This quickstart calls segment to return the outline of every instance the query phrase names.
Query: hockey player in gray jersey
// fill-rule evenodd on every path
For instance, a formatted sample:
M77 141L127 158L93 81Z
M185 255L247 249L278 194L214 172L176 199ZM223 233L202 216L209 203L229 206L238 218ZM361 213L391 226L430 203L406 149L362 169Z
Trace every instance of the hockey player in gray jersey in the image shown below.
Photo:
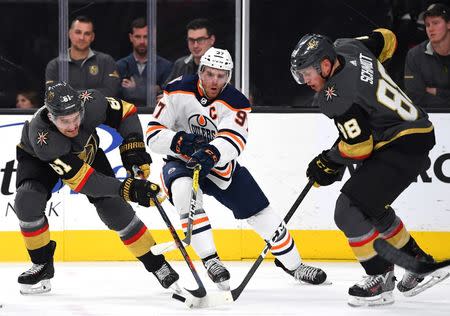
M46 90L45 105L37 111L31 120L25 122L20 142L17 148L17 190L14 207L25 243L33 265L30 269L20 275L18 281L22 286L21 294L30 294L47 292L51 290L50 279L54 276L53 257L56 247L56 242L50 239L49 224L44 212L53 188L59 179L74 191L85 195L95 207L100 218L110 229L116 231L124 244L144 265L147 270L153 273L164 288L168 288L178 280L178 275L165 260L162 255L156 256L151 253L150 247L156 243L144 224L137 216L127 201L135 202L147 207L151 206L150 197L162 198L157 185L145 180L138 180L133 178L133 166L137 166L145 177L149 176L151 159L145 148L141 125L137 116L137 108L133 105L121 100L104 96L97 90L76 91L64 82L56 82L49 85ZM99 146L99 138L95 129L101 124L105 124L116 129L123 138L120 151L123 164L130 176L122 182L117 179L105 154Z
M198 195L198 209L194 217L191 244L196 252L202 260L210 278L222 289L229 289L230 274L221 261L217 253L208 216L203 207L202 198L203 194L209 195L231 210L235 218L246 220L262 238L269 240L282 220L271 206L267 198L247 168L240 166L236 160L246 146L248 131L248 114L251 108L248 99L236 89L229 84L233 67L233 62L228 51L212 47L201 57L198 75L185 76L168 84L164 92L164 96L155 109L147 130L147 142L153 152L167 155L166 163L163 168L162 177L164 187L178 212L185 232L187 227L192 181L192 169L196 164L201 164L200 187ZM276 257L275 264L299 281L314 284L322 284L326 279L326 273L320 269L302 263L293 239L285 227L271 248L271 252Z
M299 84L306 84L316 92L315 101L325 115L334 120L340 136L333 146L313 159L308 166L307 175L318 186L327 186L339 179L345 165L360 163L360 166L343 186L335 208L335 223L345 234L356 257L368 275L349 289L349 304L354 306L388 304L395 302L392 293L395 287L394 266L380 257L374 250L373 243L376 238L383 238L396 247L423 260L433 260L416 243L390 205L417 177L426 165L429 152L435 143L433 126L425 112L408 98L391 79L381 63L390 58L396 49L396 36L388 29L376 29L371 35L355 39L338 39L334 44L326 37L310 33L301 38L291 55L291 71L294 78ZM448 272L426 277L406 272L396 288L408 296L413 296L447 277Z

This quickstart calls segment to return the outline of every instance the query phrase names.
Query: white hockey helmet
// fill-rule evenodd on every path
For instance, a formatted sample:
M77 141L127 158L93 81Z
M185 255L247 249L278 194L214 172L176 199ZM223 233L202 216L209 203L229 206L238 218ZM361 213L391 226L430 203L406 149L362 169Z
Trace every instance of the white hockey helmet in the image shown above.
M219 49L214 47L210 47L200 59L199 72L203 71L204 66L206 66L217 69L224 70L228 71L228 79L227 83L229 83L231 79L233 66L233 61L231 56L227 49Z

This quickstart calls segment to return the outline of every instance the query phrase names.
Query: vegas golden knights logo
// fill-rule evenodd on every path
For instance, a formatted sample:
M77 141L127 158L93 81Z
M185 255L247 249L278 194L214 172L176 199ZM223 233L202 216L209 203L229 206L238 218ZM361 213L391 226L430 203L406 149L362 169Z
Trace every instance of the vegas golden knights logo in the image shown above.
M97 151L98 149L98 144L96 139L92 134L87 141L85 146L84 147L83 151L76 153L78 157L91 166L93 162Z
M89 73L92 75L97 75L98 73L98 66L96 65L91 65L93 66L89 66Z

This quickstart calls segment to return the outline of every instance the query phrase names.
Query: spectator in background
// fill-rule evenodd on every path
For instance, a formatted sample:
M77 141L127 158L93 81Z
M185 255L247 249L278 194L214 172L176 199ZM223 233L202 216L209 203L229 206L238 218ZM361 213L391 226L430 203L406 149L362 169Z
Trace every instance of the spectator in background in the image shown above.
M423 18L428 39L410 50L407 55L405 66L405 70L404 81L407 94L410 96L413 102L425 108L448 108L450 105L450 33L449 8L443 4L432 4L423 14Z
M96 89L106 96L117 96L119 91L120 84L120 80L115 61L110 55L100 52L92 50L90 47L95 38L94 27L93 21L89 18L85 16L78 16L72 22L69 32L69 37L71 45L68 51L69 62L69 78L68 82L75 90L92 89ZM59 56L50 61L47 65L45 74L46 84L59 81L58 66Z
M215 33L210 21L204 18L199 18L191 21L186 25L187 35L187 42L190 55L184 56L175 61L172 71L167 79L166 84L179 76L197 73L200 59L208 49L214 45L215 41Z
M17 94L16 101L16 108L25 109L37 108L39 104L38 96L36 92L34 91L22 91Z
M121 97L125 100L135 104L137 106L145 106L147 93L146 87L147 73L146 64L147 66L148 32L147 23L145 18L138 18L132 21L130 29L129 37L133 50L131 54L117 61L117 64L121 80ZM156 58L156 93L161 92L164 83L168 77L172 69L173 63L157 55Z

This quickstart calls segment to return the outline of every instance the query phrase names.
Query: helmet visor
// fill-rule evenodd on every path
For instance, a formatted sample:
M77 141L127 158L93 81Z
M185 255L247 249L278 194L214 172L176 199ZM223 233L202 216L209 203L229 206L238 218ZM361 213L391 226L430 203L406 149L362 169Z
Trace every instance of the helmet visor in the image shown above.
M318 67L313 66L309 66L305 68L299 69L293 66L291 66L291 72L295 80L298 84L306 84L308 81L316 76L320 75L320 72L318 71Z

